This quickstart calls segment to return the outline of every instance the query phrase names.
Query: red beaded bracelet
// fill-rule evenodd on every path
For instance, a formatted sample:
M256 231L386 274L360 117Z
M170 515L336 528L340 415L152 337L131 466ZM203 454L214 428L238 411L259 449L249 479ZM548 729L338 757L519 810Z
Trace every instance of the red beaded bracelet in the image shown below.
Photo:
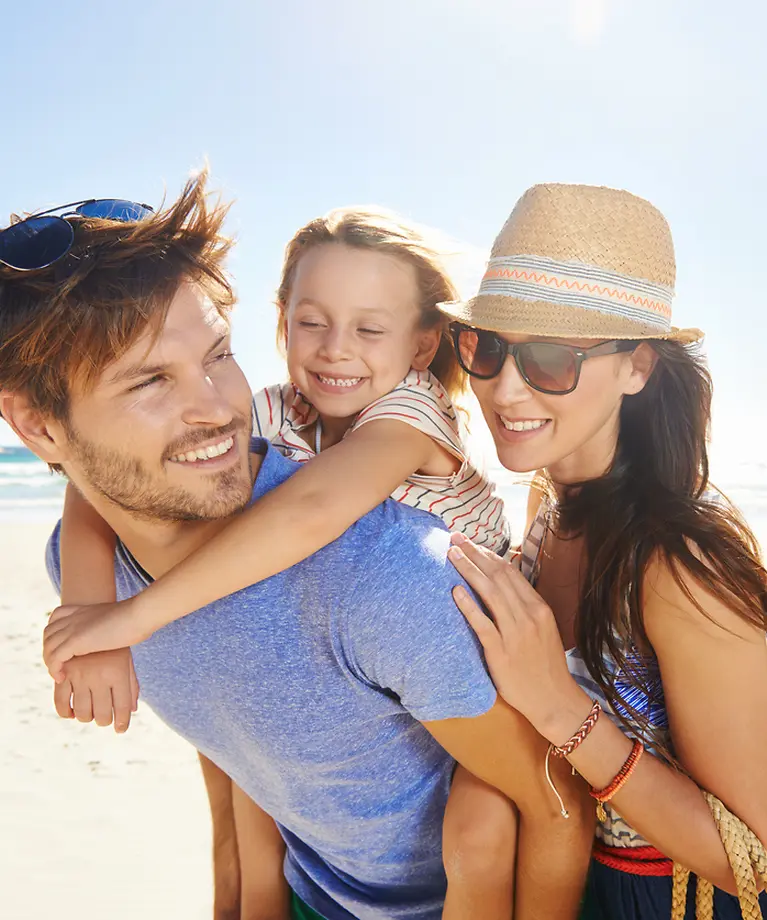
M639 740L635 740L630 755L619 772L608 786L601 790L590 789L591 796L597 800L597 816L600 822L604 822L607 816L604 805L612 799L623 786L630 777L644 752L644 746Z

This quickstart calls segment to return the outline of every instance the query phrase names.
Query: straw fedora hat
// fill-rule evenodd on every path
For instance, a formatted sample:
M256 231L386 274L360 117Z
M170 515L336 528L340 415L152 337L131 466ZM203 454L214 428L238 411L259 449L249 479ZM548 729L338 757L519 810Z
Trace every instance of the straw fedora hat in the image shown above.
M478 294L467 301L448 302L437 305L448 317L475 327L505 333L574 338L641 339L670 339L686 344L699 340L703 334L699 329L678 329L671 326L671 307L675 278L675 256L670 229L663 215L648 202L625 191L584 185L546 184L533 186L521 197L495 241Z

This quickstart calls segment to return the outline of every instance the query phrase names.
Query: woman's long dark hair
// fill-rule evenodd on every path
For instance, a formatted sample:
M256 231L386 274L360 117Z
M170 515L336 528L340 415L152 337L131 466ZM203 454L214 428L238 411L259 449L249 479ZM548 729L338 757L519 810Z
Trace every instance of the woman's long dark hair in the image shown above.
M625 398L621 410L619 440L615 459L607 475L579 486L560 499L557 525L563 536L582 535L585 543L586 569L576 627L576 641L586 666L625 726L639 731L644 740L669 755L661 732L652 726L646 707L631 704L636 689L652 704L662 704L660 683L646 656L651 647L643 623L643 581L649 562L657 557L669 564L679 585L687 592L682 578L686 572L746 621L767 629L767 578L755 537L733 506L710 493L707 447L712 391L710 375L696 349L673 342L652 342L659 360L643 391ZM611 658L617 667L621 679L617 681Z

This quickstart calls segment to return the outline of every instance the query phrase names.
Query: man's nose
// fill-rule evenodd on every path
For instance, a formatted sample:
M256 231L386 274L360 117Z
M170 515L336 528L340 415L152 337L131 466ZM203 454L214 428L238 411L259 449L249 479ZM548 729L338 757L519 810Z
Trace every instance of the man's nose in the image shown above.
M350 334L344 329L340 327L330 327L323 337L320 351L321 355L331 361L339 361L348 359L353 357L353 352Z
M188 424L206 425L212 427L221 427L230 423L235 416L234 408L210 376L201 373L185 383L184 398L184 421Z

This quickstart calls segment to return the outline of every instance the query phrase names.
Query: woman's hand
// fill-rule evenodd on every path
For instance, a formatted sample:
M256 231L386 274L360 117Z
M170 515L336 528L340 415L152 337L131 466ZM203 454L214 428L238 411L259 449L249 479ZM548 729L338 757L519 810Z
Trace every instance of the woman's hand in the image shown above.
M71 658L97 652L125 648L143 641L150 635L140 617L136 615L128 600L117 603L98 604L87 606L56 607L44 632L43 647L43 657L50 674L57 683L65 679L63 666Z
M553 613L516 567L487 550L477 547L463 535L453 534L448 555L457 570L484 602L492 620L465 589L459 586L454 589L454 599L481 642L489 671L499 693L508 704L523 714L541 734L554 744L564 744L578 725L576 716L573 725L573 713L587 712L591 703L569 674L562 643Z

